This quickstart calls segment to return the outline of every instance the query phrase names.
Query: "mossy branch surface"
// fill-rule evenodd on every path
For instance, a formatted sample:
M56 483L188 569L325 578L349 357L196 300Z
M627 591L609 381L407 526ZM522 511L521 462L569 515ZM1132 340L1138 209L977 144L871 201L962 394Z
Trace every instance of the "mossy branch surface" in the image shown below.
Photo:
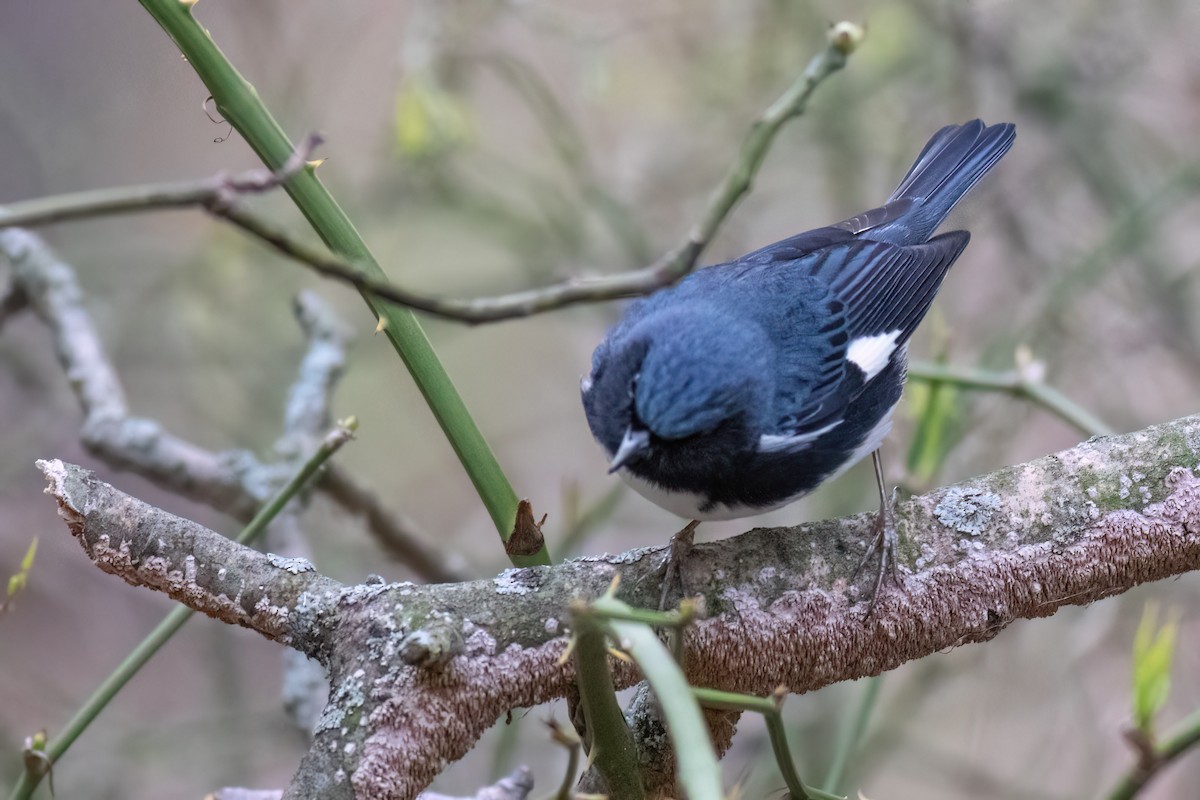
M784 528L759 529L692 549L683 578L708 614L687 628L684 671L691 685L764 696L782 684L797 693L874 674L954 646L990 640L1017 619L1047 616L1064 606L1087 604L1140 584L1200 569L1200 415L1119 436L1093 438L1071 449L912 498L896 508L905 591L887 591L866 618L865 585L847 582L873 531L871 513ZM575 672L562 658L571 602L601 598L619 573L618 599L632 607L653 608L659 599L667 549L657 547L571 561L556 566L508 570L494 579L447 585L342 585L314 572L288 573L263 555L125 495L78 468L52 461L46 468L61 513L96 565L133 583L166 592L191 607L289 644L329 666L332 692L314 743L288 791L288 797L413 798L445 765L461 757L505 711L544 703L573 691ZM619 690L641 678L633 664L611 664L613 685Z

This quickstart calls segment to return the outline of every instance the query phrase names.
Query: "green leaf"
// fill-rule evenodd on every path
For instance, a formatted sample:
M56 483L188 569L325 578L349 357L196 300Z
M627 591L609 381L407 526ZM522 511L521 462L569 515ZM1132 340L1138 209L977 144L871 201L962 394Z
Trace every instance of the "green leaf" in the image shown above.
M395 130L398 147L404 155L419 158L441 155L469 138L471 128L468 110L455 95L440 89L429 75L417 74L408 79L397 96L395 112Z
M38 541L37 537L34 537L30 544L22 561L19 572L13 575L8 579L7 590L7 595L9 600L25 587L27 583L28 574L33 565L36 553Z
M1153 736L1153 719L1168 698L1170 687L1170 672L1174 653L1179 614L1175 612L1171 614L1171 619L1158 628L1158 605L1150 601L1146 606L1133 643L1134 722L1137 728L1148 736Z

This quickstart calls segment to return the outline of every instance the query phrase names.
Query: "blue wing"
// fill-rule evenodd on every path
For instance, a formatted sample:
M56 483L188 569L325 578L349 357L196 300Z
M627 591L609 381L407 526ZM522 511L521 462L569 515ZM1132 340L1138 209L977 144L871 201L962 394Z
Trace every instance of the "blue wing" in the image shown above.
M867 240L855 240L833 245L787 263L771 263L761 258L751 265L738 262L737 281L762 288L757 298L785 299L747 308L779 343L779 381L777 393L778 438L771 439L774 446L786 446L784 439L792 436L792 445L801 446L840 421L846 409L891 360L903 357L904 347L929 308L948 269L968 244L969 234L961 231L944 234L920 245L902 246ZM872 357L881 359L876 365L868 363Z

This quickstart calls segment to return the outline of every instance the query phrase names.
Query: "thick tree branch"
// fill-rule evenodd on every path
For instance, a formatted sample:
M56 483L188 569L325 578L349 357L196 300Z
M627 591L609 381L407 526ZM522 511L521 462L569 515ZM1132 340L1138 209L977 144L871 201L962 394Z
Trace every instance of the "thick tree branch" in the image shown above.
M703 598L709 617L688 629L686 668L693 685L764 695L783 684L796 693L876 673L955 645L989 640L1016 619L1046 616L1065 605L1085 604L1146 582L1200 568L1200 481L1193 471L1200 459L1200 415L1122 436L1091 439L1070 450L913 498L897 508L902 563L909 571L904 592L888 592L865 620L860 588L846 582L872 529L869 515L752 532L695 548L686 565L686 585ZM232 545L222 537L133 500L78 469L54 461L44 465L63 514L93 560L131 582L164 590L197 609L256 629L322 660L331 669L332 699L289 797L411 798L449 761L461 757L500 714L567 695L573 683L572 669L560 661L569 600L600 597L618 571L622 576L620 598L633 606L657 605L666 549L657 547L567 562L552 568L510 569L491 580L436 586L370 584L351 588ZM314 790L311 778L340 771L350 780ZM617 664L613 680L624 687L638 679L631 667Z
M533 789L534 783L530 769L522 766L494 784L482 788L470 798L459 798L437 793L427 792L420 795L420 800L525 800ZM257 790L230 787L219 790L212 795L212 800L282 800L283 790Z
M313 612L308 625L328 610L329 599L338 597L343 585L314 572L309 562L256 552L196 523L169 514L122 493L95 478L91 472L56 460L37 462L51 483L47 491L59 501L59 513L97 567L136 585L158 590L196 610L228 623L242 625L316 657L320 651L297 625L296 604Z

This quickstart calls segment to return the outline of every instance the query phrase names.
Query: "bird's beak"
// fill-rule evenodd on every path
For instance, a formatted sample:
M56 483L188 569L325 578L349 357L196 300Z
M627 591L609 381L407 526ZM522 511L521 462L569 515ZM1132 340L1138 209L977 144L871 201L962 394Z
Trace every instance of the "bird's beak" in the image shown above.
M608 472L612 474L640 455L648 449L650 444L650 436L648 430L634 430L631 426L626 432L622 441L610 464Z

